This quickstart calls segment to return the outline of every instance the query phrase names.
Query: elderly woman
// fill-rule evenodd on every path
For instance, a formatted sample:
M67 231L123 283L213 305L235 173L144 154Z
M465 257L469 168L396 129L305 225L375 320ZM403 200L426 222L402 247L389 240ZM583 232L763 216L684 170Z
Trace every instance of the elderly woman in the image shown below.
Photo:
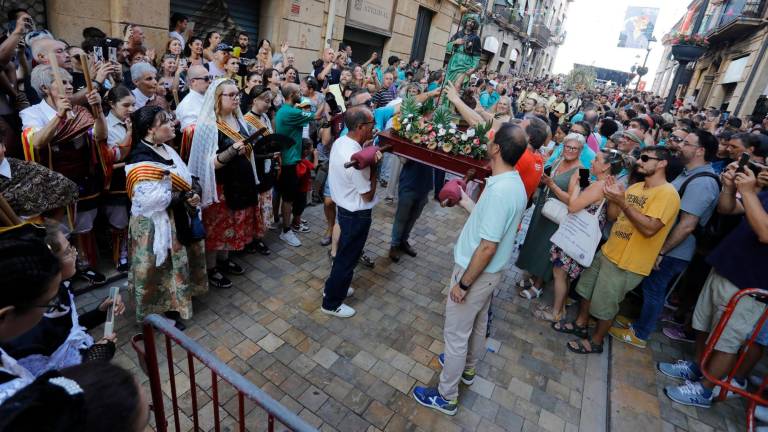
M256 223L259 215L259 192L257 188L259 182L251 145L243 142L253 131L242 116L239 106L240 91L232 80L220 79L210 85L205 95L194 133L189 163L191 172L200 179L202 190L203 219L206 231L207 268L209 283L216 288L232 288L232 282L223 274L242 275L244 271L241 266L230 259L229 252L242 250L254 240Z
M141 108L147 105L154 106L158 106L164 109L168 108L167 103L163 97L158 97L157 93L158 89L157 71L151 64L144 62L140 62L132 65L130 69L131 79L136 88L132 92L135 99L135 105L137 109Z
M131 203L131 214L129 226L129 236L131 244L131 265L128 280L128 288L134 296L137 322L141 322L148 313L163 313L175 322L178 329L185 329L181 319L189 319L192 315L192 296L204 294L207 290L203 234L200 230L199 212L200 195L187 166L175 151L165 143L173 139L175 135L173 117L160 107L148 106L140 109L131 115L133 147L126 159L127 192Z
M106 278L94 269L97 259L95 239L92 230L97 211L100 194L104 186L104 172L98 156L97 143L107 138L107 127L101 106L101 99L96 89L87 94L90 109L77 105L72 105L69 98L73 95L72 76L64 70L59 71L62 81L57 83L50 65L39 65L31 72L31 84L43 101L20 112L23 128L22 140L26 159L37 162L50 169L59 172L77 184L79 191L79 197L75 208L68 212L73 236L81 254L78 261L79 275L93 283L103 282Z
M584 209L593 215L598 213L601 229L606 221L607 206L603 205L605 181L609 176L618 174L624 167L624 160L621 154L615 151L608 151L598 153L590 168L590 174L596 180L582 190L577 170L570 177L568 190L569 198L567 202L569 213L576 213ZM546 305L542 303L537 307L532 309L536 318L547 321L558 322L565 318L566 299L570 283L580 275L584 267L553 244L550 249L550 260L553 264L554 290L554 298L551 305ZM559 329L564 323L556 324Z
M550 174L543 174L535 203L535 207L524 242L521 247L520 253L516 263L517 267L527 271L530 276L527 280L522 280L518 286L522 289L519 294L523 298L532 299L540 297L545 283L552 279L552 263L549 259L551 245L550 238L558 228L558 223L545 217L542 211L545 203L548 199L558 200L562 203L567 203L570 196L569 191L570 179L582 166L579 160L580 153L585 144L585 138L579 133L570 133L564 140L562 157L554 163Z

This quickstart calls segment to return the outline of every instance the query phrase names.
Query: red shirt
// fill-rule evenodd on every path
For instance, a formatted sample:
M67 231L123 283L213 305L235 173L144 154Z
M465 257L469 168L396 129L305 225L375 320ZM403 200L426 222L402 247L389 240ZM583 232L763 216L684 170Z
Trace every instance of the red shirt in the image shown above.
M516 168L520 175L526 190L529 200L537 188L540 182L544 167L544 162L540 153L531 151L529 147L520 158L516 166Z
M314 169L314 165L310 161L306 159L302 159L296 166L296 172L299 182L299 192L303 192L305 193L311 191L311 170Z

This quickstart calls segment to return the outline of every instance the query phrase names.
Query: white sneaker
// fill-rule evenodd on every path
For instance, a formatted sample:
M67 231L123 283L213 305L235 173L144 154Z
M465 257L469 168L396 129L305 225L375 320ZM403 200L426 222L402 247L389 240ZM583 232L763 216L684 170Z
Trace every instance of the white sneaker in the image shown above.
M768 407L764 406L756 406L755 412L754 413L754 417L758 420L762 422L768 422Z
M742 390L746 390L747 386L746 380L743 384L740 384L736 378L733 378L730 383L734 386ZM721 389L720 386L716 386L713 390L712 396L713 400L718 397ZM739 394L729 391L725 399L732 399L740 396Z
M289 245L294 247L298 247L302 245L301 241L300 241L296 235L292 230L288 230L287 232L284 232L278 237L282 240Z
M354 309L342 303L337 309L333 310L328 310L322 307L321 306L321 311L324 313L341 318L348 318L353 316L356 312Z

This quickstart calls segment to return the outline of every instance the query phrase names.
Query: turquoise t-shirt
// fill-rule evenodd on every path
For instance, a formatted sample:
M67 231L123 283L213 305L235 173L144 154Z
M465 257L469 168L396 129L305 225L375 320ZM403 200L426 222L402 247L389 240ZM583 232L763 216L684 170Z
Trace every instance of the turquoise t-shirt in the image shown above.
M490 94L484 91L480 96L479 100L482 107L488 109L498 102L500 95L494 91L494 92Z
M390 106L386 106L374 109L374 116L375 128L380 131L384 130L388 121L394 116L395 112L395 106L394 105ZM348 129L345 124L344 129L340 132L340 136L346 136L348 133Z
M493 257L485 269L485 273L495 273L501 271L511 258L515 240L520 222L528 201L527 194L521 178L517 171L511 171L499 175L488 177L486 181L486 187L474 209L465 223L454 249L454 259L456 264L466 269L482 239L497 243L497 249Z

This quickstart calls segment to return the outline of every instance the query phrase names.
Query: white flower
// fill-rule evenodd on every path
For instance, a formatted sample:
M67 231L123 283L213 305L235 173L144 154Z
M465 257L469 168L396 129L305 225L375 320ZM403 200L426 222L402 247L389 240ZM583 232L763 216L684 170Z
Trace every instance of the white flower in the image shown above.
M474 137L475 135L475 130L472 128L468 128L467 131L466 135L470 138Z
M410 121L406 118L407 119L404 119L400 122L403 124L408 124L409 122Z
M413 125L409 124L406 126L406 131L410 131L412 126Z
M453 134L451 135L456 134L456 130L455 127L452 127L450 130L450 133Z
M482 144L481 147L481 148L483 151L487 150L487 146L486 144Z
M462 141L466 141L468 137L469 136L465 133L461 134L461 139Z
M446 131L446 130L441 128L441 129L438 130L438 136L442 136L445 135Z

